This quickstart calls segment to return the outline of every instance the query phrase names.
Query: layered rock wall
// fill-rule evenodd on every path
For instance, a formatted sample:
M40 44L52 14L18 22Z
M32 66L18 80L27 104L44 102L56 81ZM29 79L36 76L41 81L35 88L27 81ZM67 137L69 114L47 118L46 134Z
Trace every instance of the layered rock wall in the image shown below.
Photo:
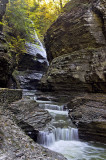
M42 88L45 90L49 89L50 90L54 90L58 91L62 90L73 91L79 91L102 92L106 92L106 60L105 62L106 56L106 0L72 0L65 6L64 11L52 25L48 30L45 37L45 43L48 55L48 59L51 63L47 74L43 77L42 82Z
M104 142L106 141L106 95L104 94L99 93L93 94L95 93L90 94L86 93L85 95L85 93L81 95L83 96L77 96L69 102L67 106L69 109L69 115L73 122L74 123L76 124L79 129L79 137L82 139L86 140L90 140Z

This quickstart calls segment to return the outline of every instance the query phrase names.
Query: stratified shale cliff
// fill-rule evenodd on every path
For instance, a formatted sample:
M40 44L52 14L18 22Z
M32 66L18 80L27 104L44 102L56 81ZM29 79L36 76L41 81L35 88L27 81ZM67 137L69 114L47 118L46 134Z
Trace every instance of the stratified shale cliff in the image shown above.
M106 92L106 0L71 0L64 8L63 12L47 31L45 38L45 43L47 51L48 59L50 62L50 66L47 74L43 77L42 82L42 88L45 90L52 90L59 91L63 90L68 91L76 91L99 92Z

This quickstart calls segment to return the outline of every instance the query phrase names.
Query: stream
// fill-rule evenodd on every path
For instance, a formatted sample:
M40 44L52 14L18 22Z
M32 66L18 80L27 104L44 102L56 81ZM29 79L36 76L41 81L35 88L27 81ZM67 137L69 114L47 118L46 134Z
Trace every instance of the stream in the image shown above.
M60 102L56 102L53 100L37 100L38 98L36 97L43 96L41 95L45 93L39 93L39 91L26 91L28 90L24 91L24 95L25 97L28 96L32 99L36 101L39 105L39 107L46 110L51 114L52 118L51 123L47 125L47 126L44 130L39 132L37 139L37 143L53 151L55 151L62 154L69 160L105 160L106 158L106 145L101 143L91 142L84 142L79 139L78 134L78 130L73 124L69 118L68 115L68 110L66 109L64 109L64 104L63 104ZM55 95L54 98L55 100Z
M71 120L68 116L68 111L63 102L60 101L62 100L56 101L56 95L52 95L51 97L51 93L46 94L36 90L31 91L27 90L24 90L23 93L23 97L27 97L27 95L31 99L35 101L39 104L39 108L47 110L50 114L51 114L52 118L51 122L48 124L44 130L40 131L39 132L37 139L37 143L51 150L62 154L69 160L105 160L106 158L106 152L105 154L106 145L101 143L91 142L80 141L78 134L78 129L74 125ZM34 36L35 40L35 44L31 44L27 43L28 49L28 53L35 55L38 54L45 59L40 59L42 60L46 60L46 61L49 66L47 59L46 52L35 31L35 35ZM39 100L39 97L44 97L44 99L40 98ZM58 95L61 97L62 99L62 95ZM67 103L67 102L68 101L64 102Z

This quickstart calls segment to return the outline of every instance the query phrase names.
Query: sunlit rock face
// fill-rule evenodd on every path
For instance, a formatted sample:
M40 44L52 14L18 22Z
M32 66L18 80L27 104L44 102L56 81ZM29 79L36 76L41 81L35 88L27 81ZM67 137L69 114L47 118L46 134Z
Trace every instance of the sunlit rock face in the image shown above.
M106 1L104 0L72 0L64 7L64 11L52 25L48 30L45 37L45 44L46 46L48 59L51 63L47 74L43 77L42 82L42 87L45 91L46 89L53 90L58 90L58 91L62 90L73 91L71 90L78 91L103 92L106 92L106 88L105 84L106 80L106 64L105 60L106 56Z

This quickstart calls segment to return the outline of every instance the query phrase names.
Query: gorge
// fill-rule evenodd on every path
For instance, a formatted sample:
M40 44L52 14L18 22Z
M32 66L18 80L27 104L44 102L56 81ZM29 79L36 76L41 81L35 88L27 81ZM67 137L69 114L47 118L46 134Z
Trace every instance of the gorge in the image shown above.
M62 13L46 32L45 41L46 51L44 50L43 46L36 34L34 36L34 42L26 42L27 53L21 55L18 65L15 69L13 60L10 56L6 41L2 31L2 26L0 26L0 160L17 160L22 159L35 160L84 160L106 160L106 154L105 152L106 148L105 141L106 143L106 81L106 4L105 0L72 0L65 5ZM4 15L7 1L0 0L0 20L2 20L2 16ZM46 52L47 50L47 58L46 56Z

